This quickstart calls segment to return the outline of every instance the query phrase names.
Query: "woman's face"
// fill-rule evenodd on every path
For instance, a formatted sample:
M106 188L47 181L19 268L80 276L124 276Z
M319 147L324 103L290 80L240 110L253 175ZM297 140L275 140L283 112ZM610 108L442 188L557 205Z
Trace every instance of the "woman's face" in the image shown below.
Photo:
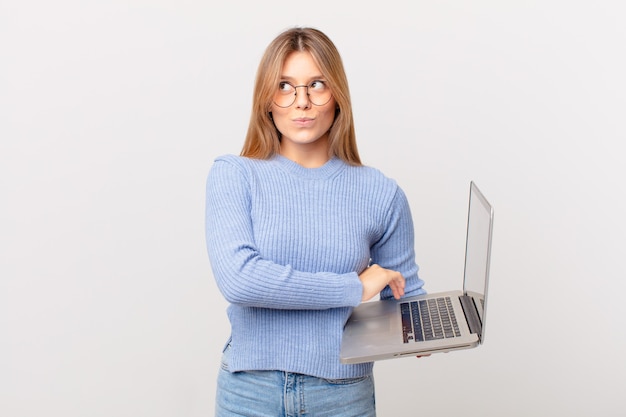
M286 59L281 71L280 85L276 86L277 92L271 107L274 124L282 136L281 141L281 153L317 150L328 150L328 137L330 128L334 122L336 103L325 83L326 80L309 52L302 52L298 51L291 53ZM289 90L293 91L294 85L296 92L295 99L292 104L288 105L294 93L289 94Z

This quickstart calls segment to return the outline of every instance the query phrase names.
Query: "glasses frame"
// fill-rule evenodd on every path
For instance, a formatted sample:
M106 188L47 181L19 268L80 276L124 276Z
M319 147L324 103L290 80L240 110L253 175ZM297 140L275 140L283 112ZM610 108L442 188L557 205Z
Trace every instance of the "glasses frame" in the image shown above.
M274 99L271 101L277 106L283 108L287 108L292 106L296 101L298 92L298 88L302 87L306 88L306 93L308 101L313 105L320 107L325 105L329 103L333 96L331 91L328 99L325 103L321 104L317 104L312 101L310 96L309 89L313 83L317 82L321 82L325 85L327 84L323 81L319 80L315 80L307 85L294 85L287 81L281 81L281 82L289 85L294 88L293 101L288 105L284 106L278 105Z

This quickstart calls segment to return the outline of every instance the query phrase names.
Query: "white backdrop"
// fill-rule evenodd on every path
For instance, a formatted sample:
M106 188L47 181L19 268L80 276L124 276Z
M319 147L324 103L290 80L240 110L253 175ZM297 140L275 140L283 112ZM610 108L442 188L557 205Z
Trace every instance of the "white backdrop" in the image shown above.
M382 4L320 0L314 3L172 0L84 2L78 1L0 1L0 415L8 417L60 416L67 417L196 417L212 415L216 377L221 348L229 333L223 300L211 275L204 242L204 181L216 155L239 152L248 121L254 72L266 44L285 27L310 24L326 32L339 47L350 79L361 158L397 180L409 196L415 222L417 258L429 292L461 286L468 183L474 179L496 208L487 343L478 349L420 359L410 358L377 363L376 372L378 409L381 416L556 416L626 415L622 392L626 382L624 304L625 216L623 146L626 135L626 73L624 7L620 1L386 1Z

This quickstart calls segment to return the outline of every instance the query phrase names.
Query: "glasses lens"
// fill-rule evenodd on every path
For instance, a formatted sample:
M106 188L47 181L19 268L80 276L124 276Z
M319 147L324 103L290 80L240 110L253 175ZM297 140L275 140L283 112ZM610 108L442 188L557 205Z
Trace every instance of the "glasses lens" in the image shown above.
M296 96L296 88L292 85L286 82L280 82L277 90L274 95L274 103L280 107L288 107L292 105L295 100Z
M280 107L289 107L295 102L297 94L307 94L309 100L313 105L322 106L328 103L332 96L330 88L323 81L315 81L308 85L293 86L292 84L285 82L281 82L274 96L274 103ZM303 92L301 88L305 89Z
M315 81L308 85L307 89L309 96L309 98L314 105L321 106L326 104L330 101L331 95L331 91L329 87L325 83L321 81Z

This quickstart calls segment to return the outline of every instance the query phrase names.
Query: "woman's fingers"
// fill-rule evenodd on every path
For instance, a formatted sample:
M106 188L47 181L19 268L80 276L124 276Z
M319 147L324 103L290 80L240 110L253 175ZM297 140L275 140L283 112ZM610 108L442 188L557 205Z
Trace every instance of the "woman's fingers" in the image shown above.
M396 277L388 284L390 287L394 296L394 298L398 299L402 297L404 294L405 282L404 277L400 274L398 272L398 277Z
M363 295L362 300L366 301L372 298L388 285L392 291L394 298L399 299L404 295L405 280L401 273L392 270L386 269L374 264L361 273L359 277L363 285Z

